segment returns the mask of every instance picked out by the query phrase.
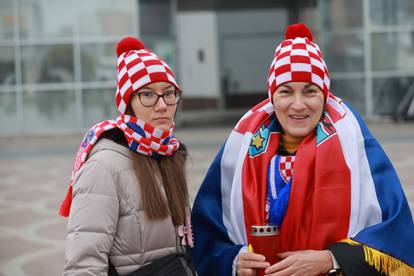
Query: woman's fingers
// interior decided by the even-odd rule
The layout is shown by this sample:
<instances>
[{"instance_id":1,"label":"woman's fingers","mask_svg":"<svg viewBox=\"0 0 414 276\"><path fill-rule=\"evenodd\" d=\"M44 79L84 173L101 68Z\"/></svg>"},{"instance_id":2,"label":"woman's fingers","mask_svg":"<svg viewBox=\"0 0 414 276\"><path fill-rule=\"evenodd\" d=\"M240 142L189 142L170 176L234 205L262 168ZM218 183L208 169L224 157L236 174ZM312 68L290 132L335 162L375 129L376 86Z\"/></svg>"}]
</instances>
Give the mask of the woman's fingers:
<instances>
[{"instance_id":1,"label":"woman's fingers","mask_svg":"<svg viewBox=\"0 0 414 276\"><path fill-rule=\"evenodd\" d=\"M287 252L279 253L277 254L279 258L283 259L288 257L296 253L292 251L285 251ZM299 252L298 250L297 252Z\"/></svg>"},{"instance_id":2,"label":"woman's fingers","mask_svg":"<svg viewBox=\"0 0 414 276\"><path fill-rule=\"evenodd\" d=\"M250 261L240 261L240 266L244 268L264 269L270 266L270 263L266 262Z\"/></svg>"},{"instance_id":3,"label":"woman's fingers","mask_svg":"<svg viewBox=\"0 0 414 276\"><path fill-rule=\"evenodd\" d=\"M239 269L241 270L237 270L237 276L256 276L257 274L255 269Z\"/></svg>"},{"instance_id":4,"label":"woman's fingers","mask_svg":"<svg viewBox=\"0 0 414 276\"><path fill-rule=\"evenodd\" d=\"M252 253L241 253L238 258L242 260L246 260L259 261L264 262L266 257L260 254Z\"/></svg>"},{"instance_id":5,"label":"woman's fingers","mask_svg":"<svg viewBox=\"0 0 414 276\"><path fill-rule=\"evenodd\" d=\"M264 269L270 266L270 263L266 262L264 256L259 254L251 253L241 253L238 257L236 266L237 274L240 275L256 275L256 269Z\"/></svg>"},{"instance_id":6,"label":"woman's fingers","mask_svg":"<svg viewBox=\"0 0 414 276\"><path fill-rule=\"evenodd\" d=\"M285 257L283 258L286 258L282 260L266 269L266 274L275 273L273 272L283 271L289 268L292 264L292 260ZM281 275L283 275L282 273Z\"/></svg>"},{"instance_id":7,"label":"woman's fingers","mask_svg":"<svg viewBox=\"0 0 414 276\"><path fill-rule=\"evenodd\" d=\"M276 276L299 275L310 275L308 276L323 274L327 272L332 266L332 261L329 252L326 250L305 250L301 251L291 252L286 252L279 254L279 257L283 258L281 261L267 268L265 272L267 276Z\"/></svg>"}]
</instances>

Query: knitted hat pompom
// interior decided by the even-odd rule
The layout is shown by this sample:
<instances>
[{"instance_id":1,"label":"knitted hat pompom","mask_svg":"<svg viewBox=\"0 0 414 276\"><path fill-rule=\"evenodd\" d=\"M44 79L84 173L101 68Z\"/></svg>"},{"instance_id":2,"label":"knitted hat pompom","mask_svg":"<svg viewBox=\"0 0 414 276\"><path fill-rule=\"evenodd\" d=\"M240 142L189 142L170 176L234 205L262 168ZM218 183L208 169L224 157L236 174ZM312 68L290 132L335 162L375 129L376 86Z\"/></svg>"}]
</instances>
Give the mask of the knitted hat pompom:
<instances>
[{"instance_id":1,"label":"knitted hat pompom","mask_svg":"<svg viewBox=\"0 0 414 276\"><path fill-rule=\"evenodd\" d=\"M311 31L310 30L305 24L301 23L297 23L288 26L285 33L285 39L294 39L298 37L308 38L311 41L313 41L313 36Z\"/></svg>"},{"instance_id":2,"label":"knitted hat pompom","mask_svg":"<svg viewBox=\"0 0 414 276\"><path fill-rule=\"evenodd\" d=\"M116 49L117 57L119 57L122 53L127 52L133 50L138 50L145 49L145 45L139 40L137 38L131 37L126 37L120 41L117 45Z\"/></svg>"}]
</instances>

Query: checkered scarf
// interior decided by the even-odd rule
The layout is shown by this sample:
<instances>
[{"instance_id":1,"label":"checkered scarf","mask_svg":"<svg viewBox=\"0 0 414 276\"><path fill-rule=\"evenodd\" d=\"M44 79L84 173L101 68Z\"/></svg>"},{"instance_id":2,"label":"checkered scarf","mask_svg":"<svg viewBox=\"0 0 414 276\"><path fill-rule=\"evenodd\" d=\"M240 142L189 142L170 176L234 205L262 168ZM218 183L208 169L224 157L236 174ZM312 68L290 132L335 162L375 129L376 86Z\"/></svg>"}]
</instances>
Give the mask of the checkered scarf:
<instances>
[{"instance_id":1,"label":"checkered scarf","mask_svg":"<svg viewBox=\"0 0 414 276\"><path fill-rule=\"evenodd\" d=\"M298 23L289 26L285 34L286 39L279 44L275 51L273 60L269 69L268 82L268 94L271 102L274 93L279 86L285 83L293 81L298 82L309 82L315 84L323 91L326 100L329 92L330 82L329 73L321 52L317 44L313 42L313 37L309 29L304 24Z\"/></svg>"},{"instance_id":2,"label":"checkered scarf","mask_svg":"<svg viewBox=\"0 0 414 276\"><path fill-rule=\"evenodd\" d=\"M170 156L179 148L179 142L176 138L172 136L173 128L168 131L164 131L154 127L135 117L127 115L122 115L117 118L117 127L122 130L128 143L130 149L138 153L149 156L157 155Z\"/></svg>"},{"instance_id":3,"label":"checkered scarf","mask_svg":"<svg viewBox=\"0 0 414 276\"><path fill-rule=\"evenodd\" d=\"M173 131L173 126L170 130L166 131L156 128L135 117L127 115L119 115L116 120L109 120L101 122L93 126L85 135L79 147L73 166L68 192L60 208L59 214L65 217L69 216L72 199L72 187L75 175L80 169L86 161L89 154L96 143L104 132L114 128L118 128L123 132L129 147L133 151L148 156L171 156L179 147L179 141L172 135Z\"/></svg>"}]
</instances>

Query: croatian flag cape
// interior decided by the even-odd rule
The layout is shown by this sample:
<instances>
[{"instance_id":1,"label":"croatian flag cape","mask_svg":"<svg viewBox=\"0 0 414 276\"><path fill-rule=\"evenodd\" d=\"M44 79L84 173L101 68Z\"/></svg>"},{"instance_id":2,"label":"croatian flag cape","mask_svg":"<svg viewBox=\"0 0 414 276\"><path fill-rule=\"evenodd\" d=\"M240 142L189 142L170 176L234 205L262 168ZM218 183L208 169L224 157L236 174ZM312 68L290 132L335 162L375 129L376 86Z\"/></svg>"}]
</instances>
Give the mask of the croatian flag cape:
<instances>
[{"instance_id":1,"label":"croatian flag cape","mask_svg":"<svg viewBox=\"0 0 414 276\"><path fill-rule=\"evenodd\" d=\"M358 114L352 110L338 98L329 93L322 118L313 133L304 138L297 150L292 179L293 179L289 202L283 222L279 230L279 252L309 249L319 250L325 249L328 245L342 241L363 245L366 261L384 273L400 275L414 275L414 239L414 227L409 206L394 168L382 148L371 134ZM269 162L276 153L282 129L275 116L272 103L267 99L248 111L240 120L220 150L212 164L194 202L192 217L195 242L193 256L199 275L231 275L235 273L235 259L241 248L249 244L250 225L267 224L265 209L267 190L267 177Z\"/></svg>"}]
</instances>

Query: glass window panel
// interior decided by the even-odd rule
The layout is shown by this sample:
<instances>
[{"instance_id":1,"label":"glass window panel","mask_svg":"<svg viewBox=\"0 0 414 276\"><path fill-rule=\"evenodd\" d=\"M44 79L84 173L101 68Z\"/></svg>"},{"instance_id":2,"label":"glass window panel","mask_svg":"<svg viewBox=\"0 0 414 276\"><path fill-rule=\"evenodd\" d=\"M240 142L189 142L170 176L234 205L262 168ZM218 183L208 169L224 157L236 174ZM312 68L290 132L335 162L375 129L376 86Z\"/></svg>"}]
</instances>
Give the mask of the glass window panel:
<instances>
[{"instance_id":1,"label":"glass window panel","mask_svg":"<svg viewBox=\"0 0 414 276\"><path fill-rule=\"evenodd\" d=\"M3 39L13 39L14 35L14 28L15 20L13 10L13 2L11 1L0 1L0 40Z\"/></svg>"},{"instance_id":2,"label":"glass window panel","mask_svg":"<svg viewBox=\"0 0 414 276\"><path fill-rule=\"evenodd\" d=\"M76 112L75 107L75 95L74 90L58 90L56 91L24 91L23 96L24 126L25 129L32 130L41 130L45 129L49 130L56 129L69 129L75 127L75 116Z\"/></svg>"},{"instance_id":3,"label":"glass window panel","mask_svg":"<svg viewBox=\"0 0 414 276\"><path fill-rule=\"evenodd\" d=\"M161 0L156 1L152 0L141 0L139 9L140 19L140 33L143 35L167 35L172 33L172 28L173 24L172 19L172 15L171 0Z\"/></svg>"},{"instance_id":4,"label":"glass window panel","mask_svg":"<svg viewBox=\"0 0 414 276\"><path fill-rule=\"evenodd\" d=\"M299 12L299 18L298 22L301 22L307 25L312 30L313 34L318 31L320 30L321 22L322 17L321 16L320 10L316 4L315 5L311 5L307 7L303 7L299 9L298 14Z\"/></svg>"},{"instance_id":5,"label":"glass window panel","mask_svg":"<svg viewBox=\"0 0 414 276\"><path fill-rule=\"evenodd\" d=\"M323 52L326 63L330 72L339 72L360 71L364 71L364 59L363 38L363 34L337 34L333 35L326 35L324 42L326 46L324 52Z\"/></svg>"},{"instance_id":6,"label":"glass window panel","mask_svg":"<svg viewBox=\"0 0 414 276\"><path fill-rule=\"evenodd\" d=\"M12 47L0 47L0 85L10 85L15 84L16 81L15 77L15 73L14 52L14 48Z\"/></svg>"},{"instance_id":7,"label":"glass window panel","mask_svg":"<svg viewBox=\"0 0 414 276\"><path fill-rule=\"evenodd\" d=\"M320 5L324 28L336 30L338 29L353 28L363 27L363 15L362 0L324 0L320 1Z\"/></svg>"},{"instance_id":8,"label":"glass window panel","mask_svg":"<svg viewBox=\"0 0 414 276\"><path fill-rule=\"evenodd\" d=\"M116 87L108 89L98 89L84 90L82 95L83 101L83 127L91 127L92 125L104 120L111 119L115 119L117 115L117 111L114 102Z\"/></svg>"},{"instance_id":9,"label":"glass window panel","mask_svg":"<svg viewBox=\"0 0 414 276\"><path fill-rule=\"evenodd\" d=\"M414 32L402 32L400 33L381 33L372 35L372 64L374 70L393 70L414 69Z\"/></svg>"},{"instance_id":10,"label":"glass window panel","mask_svg":"<svg viewBox=\"0 0 414 276\"><path fill-rule=\"evenodd\" d=\"M360 114L365 115L366 113L365 106L366 98L364 93L365 89L365 83L364 79L333 79L331 83L331 90L336 96L340 98L346 103L350 105L357 110Z\"/></svg>"},{"instance_id":11,"label":"glass window panel","mask_svg":"<svg viewBox=\"0 0 414 276\"><path fill-rule=\"evenodd\" d=\"M7 132L12 132L19 129L19 125L17 117L17 106L16 93L14 92L8 93L4 93L0 92L0 134L9 133Z\"/></svg>"},{"instance_id":12,"label":"glass window panel","mask_svg":"<svg viewBox=\"0 0 414 276\"><path fill-rule=\"evenodd\" d=\"M81 44L81 51L82 81L86 82L91 81L116 81L116 64L117 60L115 50L115 43L97 44L93 44Z\"/></svg>"},{"instance_id":13,"label":"glass window panel","mask_svg":"<svg viewBox=\"0 0 414 276\"><path fill-rule=\"evenodd\" d=\"M62 44L58 45L38 46L28 46L22 47L22 63L23 83L50 83L73 82L74 78L74 68L73 49L73 45L69 44Z\"/></svg>"},{"instance_id":14,"label":"glass window panel","mask_svg":"<svg viewBox=\"0 0 414 276\"><path fill-rule=\"evenodd\" d=\"M412 104L414 92L414 77L391 77L387 78L377 78L373 80L373 91L374 109L373 111L375 115L386 115L395 117L398 113L402 111L404 112L410 103Z\"/></svg>"},{"instance_id":15,"label":"glass window panel","mask_svg":"<svg viewBox=\"0 0 414 276\"><path fill-rule=\"evenodd\" d=\"M275 41L279 42L282 41L282 36L278 37L275 35L270 35L268 36L256 36L253 40L251 36L235 37L222 39L222 49L223 57L222 61L221 78L223 82L225 93L233 94L250 93L265 93L266 83L270 64L272 60L275 47ZM254 49L254 53L252 53L252 49Z\"/></svg>"},{"instance_id":16,"label":"glass window panel","mask_svg":"<svg viewBox=\"0 0 414 276\"><path fill-rule=\"evenodd\" d=\"M77 19L79 31L79 34L83 36L94 36L117 35L136 35L134 26L136 26L137 15L138 9L136 0L124 0L121 2L117 0L90 0L86 1L80 0L75 0L77 8Z\"/></svg>"},{"instance_id":17,"label":"glass window panel","mask_svg":"<svg viewBox=\"0 0 414 276\"><path fill-rule=\"evenodd\" d=\"M20 36L23 38L34 38L57 37L67 37L73 35L73 19L74 17L72 0L18 0L19 6L20 30Z\"/></svg>"},{"instance_id":18,"label":"glass window panel","mask_svg":"<svg viewBox=\"0 0 414 276\"><path fill-rule=\"evenodd\" d=\"M414 25L414 1L410 0L380 0L382 1L375 0L371 0L369 4L370 8L370 13L371 21L372 25L377 26L407 25Z\"/></svg>"},{"instance_id":19,"label":"glass window panel","mask_svg":"<svg viewBox=\"0 0 414 276\"><path fill-rule=\"evenodd\" d=\"M235 10L225 11L220 11L217 18L220 46L220 72L221 84L225 94L239 94L264 93L266 86L266 79L275 48L282 40L284 36L284 29L289 23L289 10L280 8L282 9Z\"/></svg>"},{"instance_id":20,"label":"glass window panel","mask_svg":"<svg viewBox=\"0 0 414 276\"><path fill-rule=\"evenodd\" d=\"M275 34L279 31L284 33L284 29L289 23L289 14L287 9L279 9L257 10L246 10L220 11L217 16L218 32L222 35L247 34L247 35L267 32L271 34Z\"/></svg>"}]
</instances>

